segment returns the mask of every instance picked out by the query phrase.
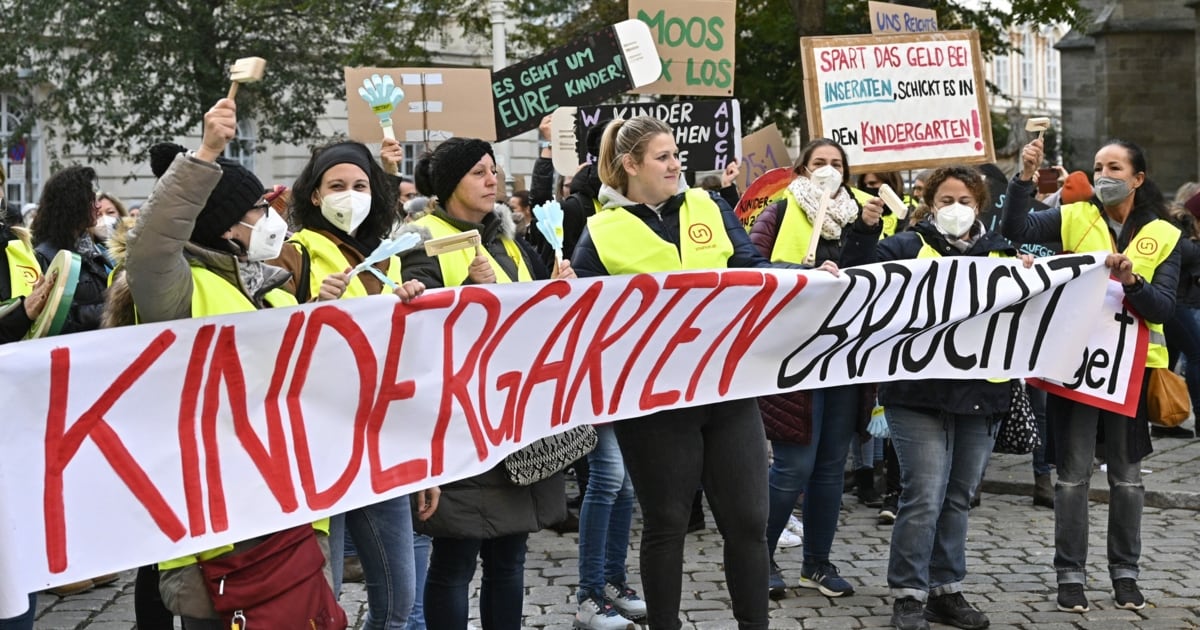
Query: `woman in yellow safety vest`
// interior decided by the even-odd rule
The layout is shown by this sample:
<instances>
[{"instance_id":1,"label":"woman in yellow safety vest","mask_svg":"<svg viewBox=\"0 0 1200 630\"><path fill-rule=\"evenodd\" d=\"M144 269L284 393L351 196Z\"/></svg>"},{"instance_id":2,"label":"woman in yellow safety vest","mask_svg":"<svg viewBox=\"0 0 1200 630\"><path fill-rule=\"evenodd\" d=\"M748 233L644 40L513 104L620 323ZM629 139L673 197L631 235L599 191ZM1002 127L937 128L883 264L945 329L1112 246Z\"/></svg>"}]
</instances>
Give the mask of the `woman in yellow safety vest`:
<instances>
[{"instance_id":1,"label":"woman in yellow safety vest","mask_svg":"<svg viewBox=\"0 0 1200 630\"><path fill-rule=\"evenodd\" d=\"M886 408L888 424L899 465L901 492L893 529L887 579L894 600L892 626L901 629L929 628L927 620L970 629L988 627L989 619L964 598L968 512L973 494L977 491L994 444L995 425L1010 408L1012 383L1007 379L978 378L973 380L931 379L880 383L878 401ZM865 204L860 219L851 226L841 259L844 267L886 261L949 256L1015 257L1015 247L998 233L989 231L977 217L989 202L988 189L980 172L973 167L940 167L927 178L925 204L932 209L931 218L900 234L879 241L884 221L882 200L875 198ZM1032 264L1032 256L1021 256L1026 267Z\"/></svg>"},{"instance_id":2,"label":"woman in yellow safety vest","mask_svg":"<svg viewBox=\"0 0 1200 630\"><path fill-rule=\"evenodd\" d=\"M1160 189L1148 178L1145 154L1138 145L1117 139L1106 144L1095 154L1092 198L1039 212L1029 212L1036 190L1035 174L1043 159L1043 141L1037 138L1022 149L1022 170L1009 184L1000 230L1013 241L1028 243L1061 242L1065 252L1106 252L1106 264L1123 287L1126 302L1147 322L1150 332L1143 369L1167 367L1168 358L1162 324L1173 317L1180 264L1179 230L1166 220L1166 204ZM1088 491L1098 437L1103 443L1110 493L1107 543L1109 570L1116 607L1136 610L1144 607L1145 599L1138 587L1141 521L1144 499L1140 462L1152 449L1144 403L1148 378L1144 378L1136 417L1128 417L1087 404L1050 396L1048 401L1049 437L1048 458L1053 454L1058 471L1054 497L1055 521L1055 566L1058 584L1057 606L1060 610L1081 613L1090 610L1084 589L1088 542Z\"/></svg>"},{"instance_id":3,"label":"woman in yellow safety vest","mask_svg":"<svg viewBox=\"0 0 1200 630\"><path fill-rule=\"evenodd\" d=\"M360 273L346 283L346 273L372 253L400 219L392 185L365 145L352 141L338 141L317 149L294 183L289 217L298 230L273 263L291 272L293 289L299 301L335 297L332 293L315 295L310 287L318 287L323 278L335 277L343 288L341 299L381 294L387 287L373 273ZM335 592L341 592L346 533L350 535L362 567L367 594L367 612L363 627L368 630L405 629L416 591L414 567L412 516L409 496L400 496L334 516L331 520L330 543ZM395 255L373 266L400 286L396 294L407 300L421 293L424 287L417 281L402 282L400 260ZM421 492L423 510L417 517L426 518L436 507L437 489Z\"/></svg>"},{"instance_id":4,"label":"woman in yellow safety vest","mask_svg":"<svg viewBox=\"0 0 1200 630\"><path fill-rule=\"evenodd\" d=\"M508 482L502 463L483 473L442 486L438 510L427 520L414 524L417 531L433 538L430 562L425 584L424 613L428 628L465 630L468 626L471 583L481 556L483 575L480 594L482 627L494 630L516 630L523 627L524 567L528 534L562 521L566 517L565 486L561 473L526 487ZM413 223L427 229L435 239L476 229L481 237L480 249L470 248L431 257L420 247L402 254L403 276L431 288L528 281L553 277L568 279L576 277L566 260L553 274L544 269L533 250L517 236L508 206L496 203L497 173L492 146L483 140L454 137L443 142L416 164L415 180L419 193L430 196L429 213Z\"/></svg>"},{"instance_id":5,"label":"woman in yellow safety vest","mask_svg":"<svg viewBox=\"0 0 1200 630\"><path fill-rule=\"evenodd\" d=\"M205 115L202 145L190 154L177 145L157 145L151 149L152 169L159 178L150 197L141 210L136 226L128 233L123 268L110 289L110 310L122 308L115 303L124 300L123 316L106 312L106 320L115 323L149 323L297 305L295 297L283 288L292 274L263 262L278 257L286 237L287 224L263 198L264 188L256 176L236 162L220 157L237 130L236 105L231 99L220 99ZM232 552L238 554L269 539L263 537L161 563L160 591L166 608L182 617L184 630L215 630L224 627L205 588L197 563ZM311 603L321 610L296 610L293 627L308 626L315 613L330 627L345 627L345 616L329 590L326 600ZM328 518L314 523L315 541L328 560ZM341 291L335 278L323 289L335 296Z\"/></svg>"},{"instance_id":6,"label":"woman in yellow safety vest","mask_svg":"<svg viewBox=\"0 0 1200 630\"><path fill-rule=\"evenodd\" d=\"M758 408L753 398L657 412L644 417L613 423L611 431L599 430L602 450L605 439L615 439L644 517L640 564L650 628L678 629L684 543L692 509L693 495L702 482L724 539L725 575L733 600L733 613L741 629L767 629L766 551L767 489L765 436ZM571 261L580 277L742 267L801 267L790 263L774 264L758 254L736 216L724 201L702 189L688 189L682 175L678 149L671 128L659 119L641 116L609 123L601 141L599 160L602 210L590 218ZM825 270L836 271L836 264L826 263Z\"/></svg>"},{"instance_id":7,"label":"woman in yellow safety vest","mask_svg":"<svg viewBox=\"0 0 1200 630\"><path fill-rule=\"evenodd\" d=\"M814 589L831 598L854 593L853 585L842 577L830 559L844 487L844 465L857 428L865 429L873 403L872 393L860 384L849 384L759 397L759 405L773 454L768 475L770 508L767 524L767 537L771 555L769 579L770 596L776 600L786 596L788 586L774 558L778 542L785 528L794 529L793 507L803 495L803 558L799 586ZM815 262L838 261L850 224L857 218L860 205L849 183L849 166L844 149L831 139L819 138L805 146L794 166L795 179L787 186L783 199L762 211L749 234L758 251L773 261L802 262L813 239L817 239ZM838 184L821 225L815 227L822 191L814 180L818 177L837 178Z\"/></svg>"},{"instance_id":8,"label":"woman in yellow safety vest","mask_svg":"<svg viewBox=\"0 0 1200 630\"><path fill-rule=\"evenodd\" d=\"M0 344L18 341L24 338L45 305L50 290L53 286L53 278L43 279L27 230L9 225L0 218L0 240L5 245L1 254L4 265L0 269ZM36 605L36 595L31 593L29 597L29 609L18 617L0 619L0 628L7 630L32 630ZM5 172L0 165L0 207L4 205Z\"/></svg>"}]
</instances>

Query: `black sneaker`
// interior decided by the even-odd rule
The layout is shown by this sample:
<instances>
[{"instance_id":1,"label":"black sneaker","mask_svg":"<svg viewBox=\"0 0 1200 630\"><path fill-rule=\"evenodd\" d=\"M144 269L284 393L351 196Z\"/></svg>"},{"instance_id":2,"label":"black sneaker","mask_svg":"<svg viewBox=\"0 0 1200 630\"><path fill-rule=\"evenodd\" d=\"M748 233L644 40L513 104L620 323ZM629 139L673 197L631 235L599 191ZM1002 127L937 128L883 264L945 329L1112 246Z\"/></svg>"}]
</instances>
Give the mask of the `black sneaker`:
<instances>
[{"instance_id":1,"label":"black sneaker","mask_svg":"<svg viewBox=\"0 0 1200 630\"><path fill-rule=\"evenodd\" d=\"M768 581L769 587L769 597L773 600L784 599L787 595L787 587L779 567L773 559L770 564L770 568Z\"/></svg>"},{"instance_id":2,"label":"black sneaker","mask_svg":"<svg viewBox=\"0 0 1200 630\"><path fill-rule=\"evenodd\" d=\"M1133 610L1140 610L1145 607L1146 603L1145 599L1140 591L1134 578L1119 578L1113 581L1114 595L1114 599L1118 608Z\"/></svg>"},{"instance_id":3,"label":"black sneaker","mask_svg":"<svg viewBox=\"0 0 1200 630\"><path fill-rule=\"evenodd\" d=\"M897 630L929 630L930 626L924 616L924 604L913 597L905 597L895 600L893 607L893 614L891 618L891 625Z\"/></svg>"},{"instance_id":4,"label":"black sneaker","mask_svg":"<svg viewBox=\"0 0 1200 630\"><path fill-rule=\"evenodd\" d=\"M1057 606L1058 610L1066 612L1086 613L1091 610L1085 594L1083 584L1077 583L1065 583L1058 586Z\"/></svg>"},{"instance_id":5,"label":"black sneaker","mask_svg":"<svg viewBox=\"0 0 1200 630\"><path fill-rule=\"evenodd\" d=\"M883 498L881 508L878 515L878 523L887 525L894 524L898 510L898 503L899 493L888 493Z\"/></svg>"},{"instance_id":6,"label":"black sneaker","mask_svg":"<svg viewBox=\"0 0 1200 630\"><path fill-rule=\"evenodd\" d=\"M956 592L943 595L931 596L925 606L924 615L925 619L932 622L950 625L966 630L980 630L989 626L989 621L985 614L975 608L967 602L961 592Z\"/></svg>"}]
</instances>

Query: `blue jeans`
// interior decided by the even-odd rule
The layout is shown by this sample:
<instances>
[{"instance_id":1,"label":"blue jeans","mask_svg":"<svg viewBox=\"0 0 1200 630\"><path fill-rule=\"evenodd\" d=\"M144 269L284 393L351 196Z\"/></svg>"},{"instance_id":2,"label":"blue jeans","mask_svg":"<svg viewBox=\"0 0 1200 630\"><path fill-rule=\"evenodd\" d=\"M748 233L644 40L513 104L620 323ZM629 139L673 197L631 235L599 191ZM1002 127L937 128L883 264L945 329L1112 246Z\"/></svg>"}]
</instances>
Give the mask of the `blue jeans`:
<instances>
[{"instance_id":1,"label":"blue jeans","mask_svg":"<svg viewBox=\"0 0 1200 630\"><path fill-rule=\"evenodd\" d=\"M808 446L772 440L773 459L768 473L769 507L766 535L770 553L773 558L778 539L787 522L800 495L804 494L803 518L804 530L803 563L807 572L828 561L837 527L844 484L844 470L850 442L855 433L855 419L860 403L860 386L850 385L812 391L812 437Z\"/></svg>"},{"instance_id":2,"label":"blue jeans","mask_svg":"<svg viewBox=\"0 0 1200 630\"><path fill-rule=\"evenodd\" d=\"M482 630L521 630L524 588L523 583L527 533L521 533L484 540L474 539L434 538L425 589L425 616L429 627L439 630L463 630L467 629L470 584L475 572L477 560L482 557L482 578L479 597L479 605Z\"/></svg>"},{"instance_id":3,"label":"blue jeans","mask_svg":"<svg viewBox=\"0 0 1200 630\"><path fill-rule=\"evenodd\" d=\"M1200 309L1177 305L1174 318L1164 324L1164 331L1167 336L1167 344L1170 356L1170 365L1173 370L1180 355L1186 358L1184 374L1192 404L1200 403Z\"/></svg>"},{"instance_id":4,"label":"blue jeans","mask_svg":"<svg viewBox=\"0 0 1200 630\"><path fill-rule=\"evenodd\" d=\"M925 602L928 596L960 592L966 575L966 545L969 503L981 480L994 444L994 434L991 418L987 416L949 414L933 415L929 411L893 406L887 409L891 437L899 460L902 489L891 541L888 571L888 587L895 598L912 597Z\"/></svg>"},{"instance_id":5,"label":"blue jeans","mask_svg":"<svg viewBox=\"0 0 1200 630\"><path fill-rule=\"evenodd\" d=\"M629 544L635 497L632 482L627 472L612 424L595 426L599 438L596 448L587 456L589 471L588 483L579 515L579 589L578 598L582 601L591 595L603 599L605 582L623 584L626 580L626 561Z\"/></svg>"},{"instance_id":6,"label":"blue jeans","mask_svg":"<svg viewBox=\"0 0 1200 630\"><path fill-rule=\"evenodd\" d=\"M1071 403L1069 421L1056 424L1055 447L1061 465L1058 469L1055 490L1055 567L1059 584L1087 582L1085 573L1089 534L1088 497L1098 429L1103 426L1106 465L1110 494L1108 510L1107 551L1110 578L1137 578L1141 547L1140 528L1144 502L1144 489L1141 478L1140 461L1129 462L1127 452L1127 424L1136 420L1083 404Z\"/></svg>"},{"instance_id":7,"label":"blue jeans","mask_svg":"<svg viewBox=\"0 0 1200 630\"><path fill-rule=\"evenodd\" d=\"M413 541L410 500L408 496L402 496L359 508L332 518L330 536L331 561L334 577L334 593L340 593L341 588L346 532L352 537L363 569L367 598L367 613L363 627L368 630L405 630L415 596Z\"/></svg>"},{"instance_id":8,"label":"blue jeans","mask_svg":"<svg viewBox=\"0 0 1200 630\"><path fill-rule=\"evenodd\" d=\"M432 538L423 534L414 533L413 545L415 566L415 594L413 606L409 616L407 630L426 630L426 625L424 613L424 595L426 578L429 566Z\"/></svg>"},{"instance_id":9,"label":"blue jeans","mask_svg":"<svg viewBox=\"0 0 1200 630\"><path fill-rule=\"evenodd\" d=\"M29 596L29 607L27 611L19 616L5 619L0 619L0 630L33 630L34 626L34 619L36 612L36 594L31 593Z\"/></svg>"}]
</instances>

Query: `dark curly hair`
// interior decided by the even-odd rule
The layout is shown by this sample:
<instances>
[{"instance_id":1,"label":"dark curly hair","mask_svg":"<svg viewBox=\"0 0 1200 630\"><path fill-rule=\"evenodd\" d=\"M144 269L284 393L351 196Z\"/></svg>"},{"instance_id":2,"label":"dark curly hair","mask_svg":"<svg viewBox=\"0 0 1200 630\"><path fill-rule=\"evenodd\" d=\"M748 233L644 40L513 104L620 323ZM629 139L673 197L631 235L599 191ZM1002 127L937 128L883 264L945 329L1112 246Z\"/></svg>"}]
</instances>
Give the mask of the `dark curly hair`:
<instances>
[{"instance_id":1,"label":"dark curly hair","mask_svg":"<svg viewBox=\"0 0 1200 630\"><path fill-rule=\"evenodd\" d=\"M1151 213L1158 218L1168 219L1168 209L1166 199L1160 188L1149 178L1147 160L1143 149L1138 145L1128 141L1117 139L1112 139L1102 144L1101 149L1110 146L1119 146L1127 152L1134 174L1141 173L1146 174L1142 185L1137 188L1134 193L1133 212L1143 210Z\"/></svg>"},{"instance_id":2,"label":"dark curly hair","mask_svg":"<svg viewBox=\"0 0 1200 630\"><path fill-rule=\"evenodd\" d=\"M353 141L334 141L314 150L312 156L298 176L292 187L289 218L297 228L320 229L328 231L339 231L322 214L320 207L312 202L313 193L320 188L323 173L315 173L314 168L321 153L332 148L347 145L358 145L369 157L369 170L367 174L372 196L371 208L367 217L356 230L355 239L360 242L367 243L385 238L402 218L402 214L397 203L397 186L393 184L364 144Z\"/></svg>"},{"instance_id":3,"label":"dark curly hair","mask_svg":"<svg viewBox=\"0 0 1200 630\"><path fill-rule=\"evenodd\" d=\"M35 244L48 243L58 249L74 250L79 237L95 224L96 195L93 185L96 179L96 171L90 167L70 166L56 173L48 179L44 186L38 206L38 211L31 226Z\"/></svg>"},{"instance_id":4,"label":"dark curly hair","mask_svg":"<svg viewBox=\"0 0 1200 630\"><path fill-rule=\"evenodd\" d=\"M941 185L948 179L956 179L963 183L977 202L976 211L987 208L990 201L990 193L982 175L977 168L966 166L951 166L936 169L925 182L924 202L928 208L935 208L934 200Z\"/></svg>"}]
</instances>

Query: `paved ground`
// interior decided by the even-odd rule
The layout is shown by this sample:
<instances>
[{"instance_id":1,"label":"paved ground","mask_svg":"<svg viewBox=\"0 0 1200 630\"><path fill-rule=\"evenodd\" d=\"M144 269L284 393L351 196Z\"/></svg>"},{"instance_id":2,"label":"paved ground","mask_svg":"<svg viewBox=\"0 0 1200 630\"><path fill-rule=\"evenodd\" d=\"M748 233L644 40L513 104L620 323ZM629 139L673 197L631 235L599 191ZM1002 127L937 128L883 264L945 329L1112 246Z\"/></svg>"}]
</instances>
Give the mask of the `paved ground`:
<instances>
[{"instance_id":1,"label":"paved ground","mask_svg":"<svg viewBox=\"0 0 1200 630\"><path fill-rule=\"evenodd\" d=\"M969 546L969 595L991 618L993 628L1018 628L1042 630L1144 628L1179 629L1200 627L1200 474L1200 440L1155 439L1156 453L1144 461L1147 504L1143 525L1142 587L1151 605L1139 612L1113 609L1104 560L1107 489L1102 472L1093 477L1089 569L1092 612L1082 615L1055 611L1052 536L1053 511L1031 506L1032 476L1028 457L997 456L989 467L982 504L972 512ZM793 591L790 598L771 603L772 628L886 628L891 609L885 579L890 527L876 524L875 513L847 495L833 558L843 575L859 586L856 595L832 600L809 591ZM527 565L526 627L565 630L571 627L577 551L575 536L543 531L531 537ZM720 535L711 527L689 537L682 609L689 629L716 630L737 628L731 618L721 567ZM134 627L132 571L115 584L65 598L40 596L37 629L129 630ZM360 585L349 585L341 600L355 621L361 619L365 598ZM799 578L800 550L783 550L778 557L789 583ZM631 581L637 584L636 551L630 551Z\"/></svg>"}]
</instances>

